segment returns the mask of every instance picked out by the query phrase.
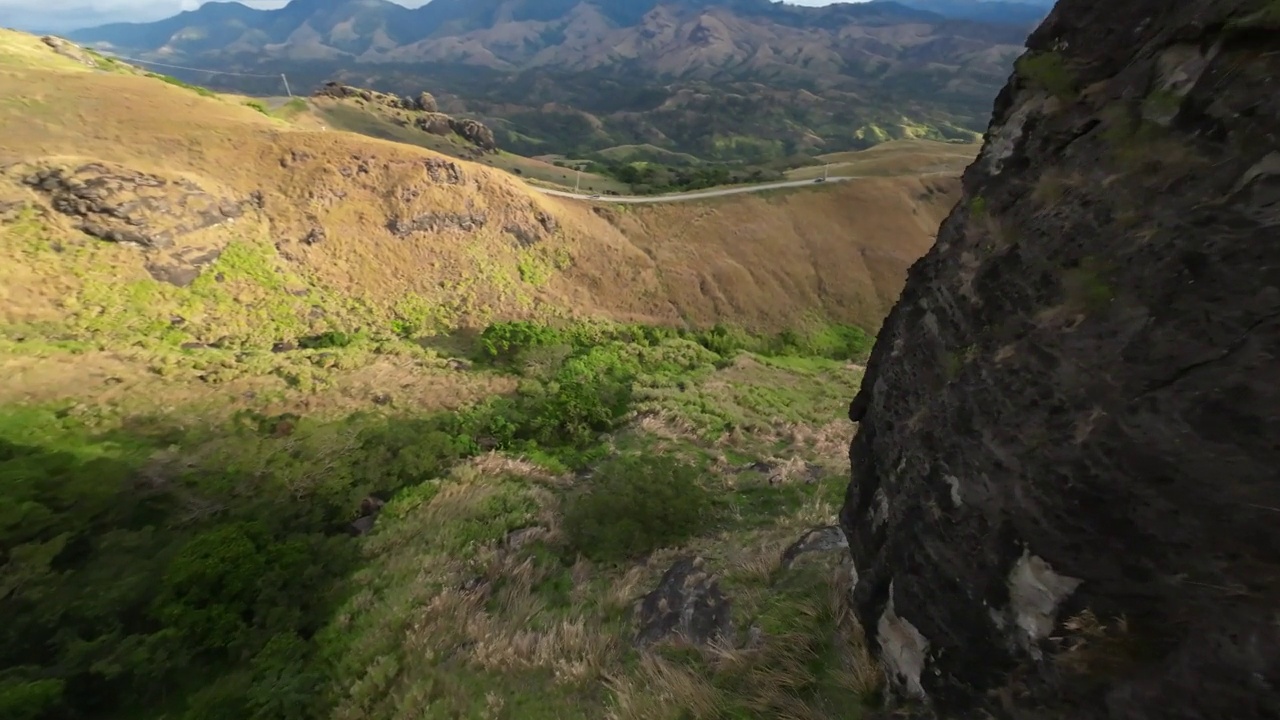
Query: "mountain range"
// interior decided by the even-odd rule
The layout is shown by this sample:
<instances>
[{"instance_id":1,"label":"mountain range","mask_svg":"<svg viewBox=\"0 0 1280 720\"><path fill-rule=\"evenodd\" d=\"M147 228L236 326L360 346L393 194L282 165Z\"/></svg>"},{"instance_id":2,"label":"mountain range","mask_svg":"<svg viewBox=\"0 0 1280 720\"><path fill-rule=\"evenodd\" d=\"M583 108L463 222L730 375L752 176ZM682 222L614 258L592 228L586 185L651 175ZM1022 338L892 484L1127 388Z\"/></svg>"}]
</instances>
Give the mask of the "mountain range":
<instances>
[{"instance_id":1,"label":"mountain range","mask_svg":"<svg viewBox=\"0 0 1280 720\"><path fill-rule=\"evenodd\" d=\"M504 145L524 153L579 152L630 144L651 145L714 159L770 159L797 153L857 148L898 136L969 139L982 130L988 107L1032 25L1048 11L1048 4L945 0L845 3L815 8L754 0L436 0L414 10L383 0L295 0L277 10L256 10L239 3L212 3L158 22L113 24L70 33L73 40L140 60L272 76L281 73L306 86L334 79L397 93L433 92L448 112L473 115L495 126ZM186 78L232 89L268 94L280 92L278 81L203 73Z\"/></svg>"}]
</instances>

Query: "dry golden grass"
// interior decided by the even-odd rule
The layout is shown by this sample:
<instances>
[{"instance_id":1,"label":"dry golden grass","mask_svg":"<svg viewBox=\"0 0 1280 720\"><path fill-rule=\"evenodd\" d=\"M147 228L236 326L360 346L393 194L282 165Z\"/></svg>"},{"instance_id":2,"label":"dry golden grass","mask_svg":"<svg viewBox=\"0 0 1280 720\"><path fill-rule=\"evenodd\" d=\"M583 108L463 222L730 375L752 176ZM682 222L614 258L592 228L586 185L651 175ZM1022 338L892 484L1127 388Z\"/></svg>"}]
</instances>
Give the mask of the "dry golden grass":
<instances>
[{"instance_id":1,"label":"dry golden grass","mask_svg":"<svg viewBox=\"0 0 1280 720\"><path fill-rule=\"evenodd\" d=\"M308 98L310 121L335 129L344 130L414 145L455 157L471 157L476 149L473 145L456 137L433 135L402 124L412 122L413 113L375 104L360 104L353 100L322 97ZM484 153L475 159L478 163L513 173L532 183L563 190L578 186L584 192L627 191L627 185L605 176L585 172L579 177L573 169L558 166L544 159L526 157L502 151L495 154Z\"/></svg>"},{"instance_id":2,"label":"dry golden grass","mask_svg":"<svg viewBox=\"0 0 1280 720\"><path fill-rule=\"evenodd\" d=\"M829 720L852 711L849 705L830 706L821 698L807 697L803 690L814 684L815 639L799 633L762 634L754 644L739 646L722 643L700 648L682 647L699 655L704 663L696 666L675 661L655 651L645 651L629 672L610 674L607 679L614 696L607 716L613 720L663 720L679 718L714 718L746 711L757 717L784 718L795 720ZM829 578L829 592L788 606L800 626L820 627L833 635L823 640L840 649L829 661L835 664L826 677L852 698L870 698L882 684L883 672L864 644L864 635L844 595L848 571L837 563ZM765 595L771 577L758 578L757 592ZM670 641L665 647L681 647L680 641ZM769 546L765 552L772 554L775 548Z\"/></svg>"},{"instance_id":3,"label":"dry golden grass","mask_svg":"<svg viewBox=\"0 0 1280 720\"><path fill-rule=\"evenodd\" d=\"M819 160L829 164L825 171L832 176L897 176L939 173L958 176L976 157L981 145L974 143L961 144L915 139L911 140L896 140L880 144L866 150L834 153L818 156ZM823 176L824 169L821 165L790 170L786 175L791 179L811 179Z\"/></svg>"},{"instance_id":4,"label":"dry golden grass","mask_svg":"<svg viewBox=\"0 0 1280 720\"><path fill-rule=\"evenodd\" d=\"M1 43L0 166L17 161L69 165L88 160L115 162L140 171L191 179L207 190L242 198L261 191L265 209L240 221L238 234L269 237L296 271L338 294L387 308L411 296L440 308L449 321L475 325L499 317L576 314L661 323L733 321L762 331L788 327L816 308L831 320L876 326L900 290L908 266L928 248L939 221L957 197L957 182L949 177L886 177L765 196L738 196L709 202L606 211L609 221L585 204L542 196L508 173L459 160L463 181L456 185L428 179L422 162L445 159L431 151L342 132L311 130L260 114L235 97L208 97L143 76L91 71L51 52L32 37L8 32ZM485 214L486 225L478 231L449 230L398 237L386 229L390 219L426 213ZM559 229L530 249L521 249L505 227L537 228L539 213L553 217ZM11 176L0 179L0 201L38 202L39 198ZM139 253L123 248L120 272L142 273ZM316 226L326 229L327 241L310 247L300 240ZM57 233L71 232L56 218L49 221Z\"/></svg>"},{"instance_id":5,"label":"dry golden grass","mask_svg":"<svg viewBox=\"0 0 1280 720\"><path fill-rule=\"evenodd\" d=\"M438 368L398 356L370 356L364 364L350 370L334 372L321 387L308 389L293 387L278 375L245 373L213 386L197 381L198 370L179 371L165 376L158 375L145 352L93 351L79 353L11 354L0 351L0 369L7 381L0 385L0 405L82 402L101 408L128 406L134 412L164 412L179 408L191 413L197 409L209 421L248 406L269 414L298 413L321 418L341 416L369 409L376 396L388 397L388 410L456 409L494 395L515 392L516 380L495 374L461 373Z\"/></svg>"},{"instance_id":6,"label":"dry golden grass","mask_svg":"<svg viewBox=\"0 0 1280 720\"><path fill-rule=\"evenodd\" d=\"M777 194L740 195L706 202L609 209L604 213L649 261L638 267L655 267L660 288L654 300L663 300L682 316L703 323L729 317L749 326L773 329L794 325L805 313L816 310L832 318L875 329L899 295L907 269L932 243L937 228L958 197L958 181L953 178L900 177L851 180L825 187Z\"/></svg>"}]
</instances>

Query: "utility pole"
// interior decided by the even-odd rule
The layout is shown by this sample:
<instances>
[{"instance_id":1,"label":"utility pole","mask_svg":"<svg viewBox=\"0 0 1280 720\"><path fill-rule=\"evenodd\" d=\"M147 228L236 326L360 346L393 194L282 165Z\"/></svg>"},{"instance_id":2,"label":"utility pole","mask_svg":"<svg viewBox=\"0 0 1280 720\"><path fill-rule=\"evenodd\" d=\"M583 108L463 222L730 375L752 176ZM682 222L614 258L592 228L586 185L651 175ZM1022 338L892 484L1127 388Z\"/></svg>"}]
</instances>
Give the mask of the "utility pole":
<instances>
[{"instance_id":1,"label":"utility pole","mask_svg":"<svg viewBox=\"0 0 1280 720\"><path fill-rule=\"evenodd\" d=\"M581 173L581 167L575 167L576 171L575 186L575 194L579 193Z\"/></svg>"},{"instance_id":2,"label":"utility pole","mask_svg":"<svg viewBox=\"0 0 1280 720\"><path fill-rule=\"evenodd\" d=\"M828 177L829 163L825 163L827 164L824 164L824 172L823 179L824 181L828 179Z\"/></svg>"},{"instance_id":3,"label":"utility pole","mask_svg":"<svg viewBox=\"0 0 1280 720\"><path fill-rule=\"evenodd\" d=\"M281 76L287 94L292 100L293 96L288 83L287 78L283 72Z\"/></svg>"}]
</instances>

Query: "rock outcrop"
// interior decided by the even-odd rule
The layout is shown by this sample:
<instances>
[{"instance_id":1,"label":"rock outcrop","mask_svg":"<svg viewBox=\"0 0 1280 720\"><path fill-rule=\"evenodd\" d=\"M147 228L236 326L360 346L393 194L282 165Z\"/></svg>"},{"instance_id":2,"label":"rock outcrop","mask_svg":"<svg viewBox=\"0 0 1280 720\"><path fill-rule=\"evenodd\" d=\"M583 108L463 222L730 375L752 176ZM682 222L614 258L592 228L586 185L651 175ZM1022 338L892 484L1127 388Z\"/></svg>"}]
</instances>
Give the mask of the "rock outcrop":
<instances>
[{"instance_id":1,"label":"rock outcrop","mask_svg":"<svg viewBox=\"0 0 1280 720\"><path fill-rule=\"evenodd\" d=\"M450 117L449 123L452 130L461 137L481 149L488 152L497 152L496 140L491 129L478 121L471 119Z\"/></svg>"},{"instance_id":2,"label":"rock outcrop","mask_svg":"<svg viewBox=\"0 0 1280 720\"><path fill-rule=\"evenodd\" d=\"M497 144L492 130L482 122L467 118L459 118L440 112L435 97L427 92L422 92L416 97L401 96L351 86L335 81L329 81L320 87L313 95L342 100L352 100L369 105L391 115L392 119L402 125L409 126L428 133L439 135L457 134L482 152L497 153Z\"/></svg>"},{"instance_id":3,"label":"rock outcrop","mask_svg":"<svg viewBox=\"0 0 1280 720\"><path fill-rule=\"evenodd\" d=\"M95 57L78 45L57 36L44 35L39 39L56 53L83 65L93 68L98 68L98 63Z\"/></svg>"},{"instance_id":4,"label":"rock outcrop","mask_svg":"<svg viewBox=\"0 0 1280 720\"><path fill-rule=\"evenodd\" d=\"M233 220L243 215L248 203L214 195L189 180L178 178L167 178L111 164L93 162L70 168L51 166L37 168L22 178L23 183L46 195L55 210L71 218L79 230L104 240L134 244L154 249L170 247L178 237Z\"/></svg>"},{"instance_id":5,"label":"rock outcrop","mask_svg":"<svg viewBox=\"0 0 1280 720\"><path fill-rule=\"evenodd\" d=\"M852 479L842 517L855 565L854 604L900 700L916 699L925 713L951 718L1280 718L1280 209L1280 6L1273 0L1062 0L1036 32L996 105L982 154L964 175L964 197L941 227L935 247L911 269L905 290L883 327L850 416L860 425L851 447Z\"/></svg>"},{"instance_id":6,"label":"rock outcrop","mask_svg":"<svg viewBox=\"0 0 1280 720\"><path fill-rule=\"evenodd\" d=\"M159 175L108 162L87 162L71 166L52 161L30 164L22 163L3 168L0 175L32 190L40 202L19 204L20 208L30 205L42 217L62 216L70 228L101 240L135 246L144 254L146 270L156 279L179 286L190 285L205 267L216 261L232 236L221 228L261 209L261 197L237 198L205 188L186 177Z\"/></svg>"},{"instance_id":7,"label":"rock outcrop","mask_svg":"<svg viewBox=\"0 0 1280 720\"><path fill-rule=\"evenodd\" d=\"M732 637L733 631L730 601L721 590L718 580L708 571L702 558L694 556L686 556L677 559L661 578L659 586L638 601L634 611L638 627L634 642L637 647L645 647L664 639L678 637L695 644L705 644Z\"/></svg>"}]
</instances>

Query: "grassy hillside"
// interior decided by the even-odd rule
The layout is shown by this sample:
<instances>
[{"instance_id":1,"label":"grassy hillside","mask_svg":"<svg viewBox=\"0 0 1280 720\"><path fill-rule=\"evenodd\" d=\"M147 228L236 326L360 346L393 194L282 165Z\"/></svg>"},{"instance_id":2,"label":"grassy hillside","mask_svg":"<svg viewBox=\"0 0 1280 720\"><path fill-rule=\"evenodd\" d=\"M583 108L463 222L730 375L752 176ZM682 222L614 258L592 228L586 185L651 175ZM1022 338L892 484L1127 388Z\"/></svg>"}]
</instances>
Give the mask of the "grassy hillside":
<instances>
[{"instance_id":1,"label":"grassy hillside","mask_svg":"<svg viewBox=\"0 0 1280 720\"><path fill-rule=\"evenodd\" d=\"M645 222L618 224L590 206L540 195L509 173L390 142L340 132L312 130L248 106L242 99L212 96L140 75L96 71L47 52L58 63L18 70L16 51L2 79L5 102L0 108L0 154L7 167L0 177L0 202L22 215L31 232L84 248L80 255L56 254L63 262L101 268L171 296L156 267L185 271L226 252L285 267L313 292L335 294L373 316L430 331L510 317L605 316L646 322L711 324L727 318L759 331L778 331L811 316L873 329L900 287L908 264L926 248L933 227L952 204L957 187L954 178L868 180L771 200L730 198L690 210L730 221L698 225L706 232L693 238L663 225L664 210L632 211ZM193 183L201 192L245 209L233 223L177 237L169 247L153 250L93 240L73 230L85 220L52 210L53 196L22 181L32 173L74 170L95 162L108 163L103 173L117 177L137 173ZM55 284L34 277L10 279L10 294L23 297L21 309L8 308L11 323L61 316L66 296L86 293L84 272L68 272L45 262L40 273L57 275ZM357 316L349 312L312 317L309 300L290 294L296 316L272 320L305 329L352 329ZM743 261L752 252L737 239L754 227L770 229L762 241L806 249L756 264ZM654 257L694 249L706 259L700 266L674 266ZM208 342L221 330L190 323L180 332L189 341ZM134 219L161 228L182 214L169 208L164 217ZM864 257L898 259L863 271ZM173 308L160 303L149 306L160 320ZM8 41L37 53L38 40ZM112 203L126 204L136 190L125 189ZM850 277L875 273L870 284Z\"/></svg>"},{"instance_id":2,"label":"grassy hillside","mask_svg":"<svg viewBox=\"0 0 1280 720\"><path fill-rule=\"evenodd\" d=\"M696 205L594 208L541 196L511 174L415 147L322 128L312 110L209 93L94 58L61 57L32 37L0 30L0 407L0 697L0 717L33 720L73 717L204 720L344 718L850 718L879 684L840 594L849 570L838 547L784 562L783 551L810 528L832 524L848 474L846 410L874 329L955 193L955 179L894 177ZM660 623L636 606L684 556L696 556L729 601L718 640L704 644L669 636L638 646Z\"/></svg>"},{"instance_id":3,"label":"grassy hillside","mask_svg":"<svg viewBox=\"0 0 1280 720\"><path fill-rule=\"evenodd\" d=\"M470 157L474 148L460 138L439 136L391 123L387 119L351 103L330 99L314 98L307 101L321 121L332 128L417 146L454 157ZM529 181L539 182L562 188L573 188L577 179L574 171L551 163L506 152L500 152L495 155L486 154L476 158L476 162L515 174ZM610 178L590 173L583 173L579 189L585 192L625 192L626 186Z\"/></svg>"},{"instance_id":4,"label":"grassy hillside","mask_svg":"<svg viewBox=\"0 0 1280 720\"><path fill-rule=\"evenodd\" d=\"M834 153L817 156L821 164L789 170L786 174L789 179L810 179L823 176L824 170L832 177L901 176L927 176L958 177L975 158L980 146L972 143L947 143L919 139L890 141L862 151Z\"/></svg>"}]
</instances>

